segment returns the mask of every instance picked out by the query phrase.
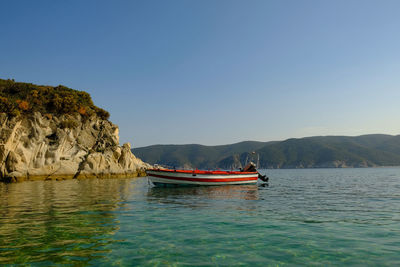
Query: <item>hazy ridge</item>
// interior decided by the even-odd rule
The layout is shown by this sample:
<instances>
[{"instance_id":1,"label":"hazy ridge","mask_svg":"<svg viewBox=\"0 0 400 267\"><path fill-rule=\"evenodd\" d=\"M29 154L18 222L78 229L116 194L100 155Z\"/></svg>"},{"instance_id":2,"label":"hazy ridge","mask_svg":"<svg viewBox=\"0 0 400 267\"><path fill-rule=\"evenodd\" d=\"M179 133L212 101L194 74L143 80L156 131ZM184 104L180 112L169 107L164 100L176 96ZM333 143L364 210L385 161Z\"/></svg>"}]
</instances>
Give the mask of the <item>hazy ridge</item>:
<instances>
[{"instance_id":1,"label":"hazy ridge","mask_svg":"<svg viewBox=\"0 0 400 267\"><path fill-rule=\"evenodd\" d=\"M265 168L331 168L354 167L400 166L400 135L373 134L353 137L345 136L318 136L272 142L266 142L246 141L229 145L207 146L195 144L179 145L154 145L135 149L135 154L146 162L153 164L159 164L178 167L207 169L212 168L219 168L228 169L241 167L251 156L248 152L256 151L260 158L260 167Z\"/></svg>"}]
</instances>

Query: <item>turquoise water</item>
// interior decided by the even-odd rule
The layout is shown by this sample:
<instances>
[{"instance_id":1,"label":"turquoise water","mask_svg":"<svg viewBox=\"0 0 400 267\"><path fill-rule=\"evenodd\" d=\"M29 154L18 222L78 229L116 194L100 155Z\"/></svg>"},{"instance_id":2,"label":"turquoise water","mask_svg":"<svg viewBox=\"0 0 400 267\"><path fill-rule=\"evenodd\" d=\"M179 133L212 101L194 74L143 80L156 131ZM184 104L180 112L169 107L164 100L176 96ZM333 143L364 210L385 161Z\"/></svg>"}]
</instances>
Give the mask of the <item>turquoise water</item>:
<instances>
[{"instance_id":1,"label":"turquoise water","mask_svg":"<svg viewBox=\"0 0 400 267\"><path fill-rule=\"evenodd\" d=\"M62 264L82 266L86 265L121 266L137 265L144 266L220 266L245 265L249 266L334 265L383 265L392 266L400 264L400 168L374 168L362 169L267 170L271 182L267 187L247 185L240 186L180 188L154 188L148 185L146 178L95 180L44 181L13 184L0 184L0 264L53 265Z\"/></svg>"}]
</instances>

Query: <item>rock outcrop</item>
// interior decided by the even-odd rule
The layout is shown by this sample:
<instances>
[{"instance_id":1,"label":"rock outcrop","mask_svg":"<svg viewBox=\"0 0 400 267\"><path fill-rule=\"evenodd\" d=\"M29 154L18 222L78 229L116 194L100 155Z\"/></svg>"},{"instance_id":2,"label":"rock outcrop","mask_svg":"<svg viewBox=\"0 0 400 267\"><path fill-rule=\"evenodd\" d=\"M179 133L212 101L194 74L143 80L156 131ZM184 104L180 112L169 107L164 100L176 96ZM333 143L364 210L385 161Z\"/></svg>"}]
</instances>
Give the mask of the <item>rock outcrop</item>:
<instances>
[{"instance_id":1,"label":"rock outcrop","mask_svg":"<svg viewBox=\"0 0 400 267\"><path fill-rule=\"evenodd\" d=\"M32 180L41 180L93 178L126 177L141 176L145 175L145 169L151 166L143 162L132 154L129 142L119 147L118 127L110 122L95 115L89 118L78 115L63 115L57 116L35 112L34 114L14 117L12 118L4 113L0 113L0 181L10 182Z\"/></svg>"}]
</instances>

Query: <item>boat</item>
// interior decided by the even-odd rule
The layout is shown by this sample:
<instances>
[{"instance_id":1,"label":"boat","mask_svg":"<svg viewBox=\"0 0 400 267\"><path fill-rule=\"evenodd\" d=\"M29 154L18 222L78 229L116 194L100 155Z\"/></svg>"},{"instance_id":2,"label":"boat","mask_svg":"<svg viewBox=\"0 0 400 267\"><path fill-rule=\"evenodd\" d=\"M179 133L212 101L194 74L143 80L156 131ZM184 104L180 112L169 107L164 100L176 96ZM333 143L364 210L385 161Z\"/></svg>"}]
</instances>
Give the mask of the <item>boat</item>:
<instances>
[{"instance_id":1,"label":"boat","mask_svg":"<svg viewBox=\"0 0 400 267\"><path fill-rule=\"evenodd\" d=\"M205 170L187 170L156 168L147 170L147 174L151 182L156 186L194 186L205 185L209 186L218 185L230 185L257 184L258 178L265 182L268 182L268 177L259 173L256 169L254 163L250 163L242 170L237 171Z\"/></svg>"}]
</instances>

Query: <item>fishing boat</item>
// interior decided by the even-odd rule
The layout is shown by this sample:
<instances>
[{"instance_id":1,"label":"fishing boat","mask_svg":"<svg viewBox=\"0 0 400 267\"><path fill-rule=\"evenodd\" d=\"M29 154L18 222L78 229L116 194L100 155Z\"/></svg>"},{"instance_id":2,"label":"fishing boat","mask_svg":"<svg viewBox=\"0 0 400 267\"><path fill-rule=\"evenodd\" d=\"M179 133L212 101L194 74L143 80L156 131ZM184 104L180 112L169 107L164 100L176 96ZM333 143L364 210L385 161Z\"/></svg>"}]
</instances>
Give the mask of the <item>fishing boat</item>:
<instances>
[{"instance_id":1,"label":"fishing boat","mask_svg":"<svg viewBox=\"0 0 400 267\"><path fill-rule=\"evenodd\" d=\"M211 171L201 170L186 170L170 169L156 168L147 170L147 174L151 182L156 186L173 186L186 185L190 186L207 185L227 185L250 184L256 184L258 179L260 179L265 182L268 182L268 177L259 173L256 169L254 163L249 163L243 170L237 171L225 171L215 170Z\"/></svg>"}]
</instances>

